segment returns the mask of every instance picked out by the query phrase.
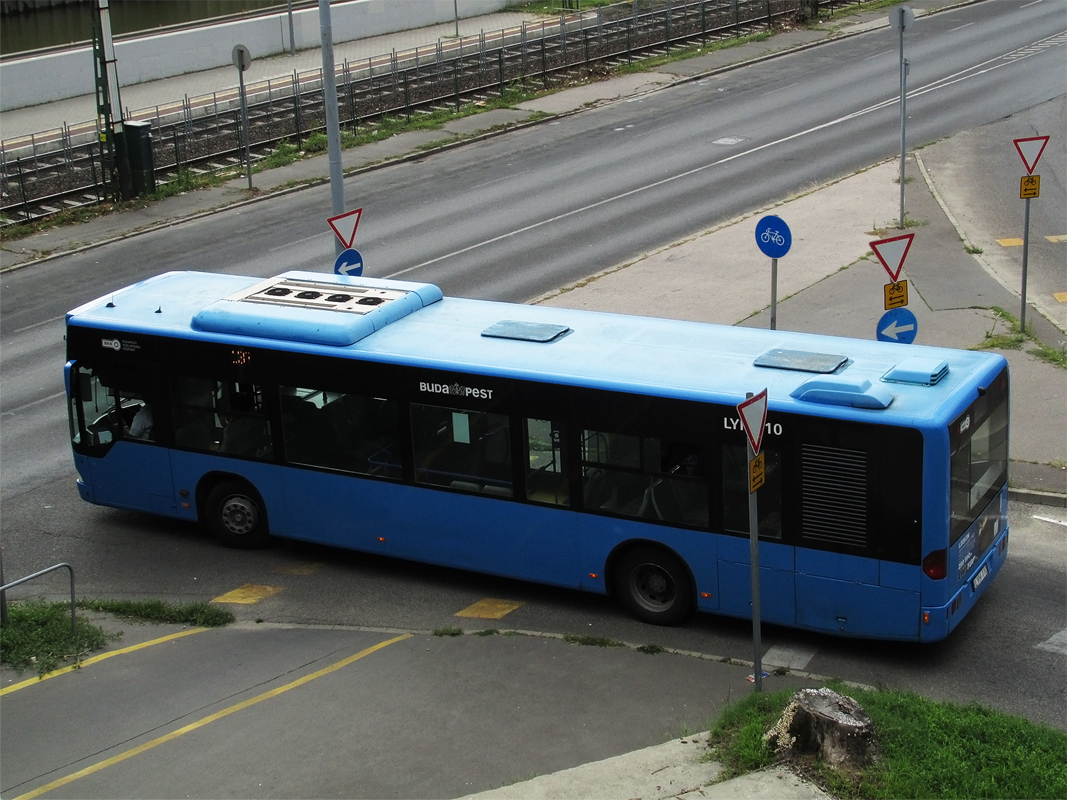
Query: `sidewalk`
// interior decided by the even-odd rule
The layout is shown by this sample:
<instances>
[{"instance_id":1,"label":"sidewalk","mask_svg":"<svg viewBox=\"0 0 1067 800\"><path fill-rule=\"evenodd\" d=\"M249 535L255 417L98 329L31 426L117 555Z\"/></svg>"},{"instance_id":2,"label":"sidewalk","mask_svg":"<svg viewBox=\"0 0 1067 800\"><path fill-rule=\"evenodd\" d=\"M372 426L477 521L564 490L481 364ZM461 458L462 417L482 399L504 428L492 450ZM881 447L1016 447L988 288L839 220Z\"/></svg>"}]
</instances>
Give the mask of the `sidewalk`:
<instances>
[{"instance_id":1,"label":"sidewalk","mask_svg":"<svg viewBox=\"0 0 1067 800\"><path fill-rule=\"evenodd\" d=\"M883 311L881 297L886 272L870 253L869 241L888 235L897 214L896 165L886 162L696 235L538 299L536 303L761 327L769 325L769 309L753 312L769 295L767 260L752 244L753 222L769 212L787 219L794 233L793 248L781 263L777 315L779 328L870 338ZM989 307L1017 308L1018 298L996 280L986 263L963 250L971 232L958 229L947 210L934 182L918 176L936 172L943 152L939 143L923 149L907 170L916 177L908 192L910 216L927 222L916 235L923 241L923 256L909 259L904 273L915 295L909 307L917 317L923 343L965 348L980 345L997 323ZM707 752L705 737L692 737L476 795L480 797L519 798L822 798L828 795L782 767L711 785L722 768L698 758ZM249 200L244 176L219 187L167 199L140 210L129 211L5 244L0 255L0 273L61 253L94 246L235 205L252 203L276 191L291 192L328 179L326 155L255 175L256 196ZM1067 373L1022 351L1003 351L1011 366L1013 385L1011 498L1019 502L1067 505ZM674 82L825 40L829 36L887 25L884 10L854 16L844 31L800 30L657 69L563 91L506 109L451 122L444 128L460 142L496 134L497 127L526 124L535 114L564 115L598 104L655 90ZM411 154L422 144L442 139L441 131L408 133L342 154L346 173ZM1041 340L1053 346L1067 337L1043 317L1034 313L1035 332ZM950 4L936 0L912 0L917 15Z\"/></svg>"}]
</instances>

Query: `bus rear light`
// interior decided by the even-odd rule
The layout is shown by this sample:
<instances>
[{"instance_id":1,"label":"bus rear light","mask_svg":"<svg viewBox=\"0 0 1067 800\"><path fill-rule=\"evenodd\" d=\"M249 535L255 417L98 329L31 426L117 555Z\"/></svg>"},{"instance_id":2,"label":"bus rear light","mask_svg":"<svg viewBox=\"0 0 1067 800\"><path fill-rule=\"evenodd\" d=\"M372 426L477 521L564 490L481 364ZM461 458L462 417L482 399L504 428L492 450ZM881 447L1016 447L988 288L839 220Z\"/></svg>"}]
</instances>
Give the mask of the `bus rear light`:
<instances>
[{"instance_id":1,"label":"bus rear light","mask_svg":"<svg viewBox=\"0 0 1067 800\"><path fill-rule=\"evenodd\" d=\"M947 574L947 549L940 549L930 553L923 559L922 566L923 572L930 578L934 580L941 580L945 578Z\"/></svg>"},{"instance_id":2,"label":"bus rear light","mask_svg":"<svg viewBox=\"0 0 1067 800\"><path fill-rule=\"evenodd\" d=\"M962 603L962 596L957 596L952 602L950 608L950 615L954 615L959 609Z\"/></svg>"}]
</instances>

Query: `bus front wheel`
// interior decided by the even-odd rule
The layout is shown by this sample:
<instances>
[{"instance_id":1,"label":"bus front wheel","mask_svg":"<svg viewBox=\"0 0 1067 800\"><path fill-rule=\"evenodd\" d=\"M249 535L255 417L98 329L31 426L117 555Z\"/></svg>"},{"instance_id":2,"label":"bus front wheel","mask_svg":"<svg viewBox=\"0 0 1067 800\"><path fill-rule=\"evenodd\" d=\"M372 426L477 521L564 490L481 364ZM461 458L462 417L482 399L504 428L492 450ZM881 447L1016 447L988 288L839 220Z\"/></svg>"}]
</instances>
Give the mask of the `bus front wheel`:
<instances>
[{"instance_id":1,"label":"bus front wheel","mask_svg":"<svg viewBox=\"0 0 1067 800\"><path fill-rule=\"evenodd\" d=\"M223 481L212 488L205 501L205 522L211 533L225 546L243 549L255 549L265 547L270 539L265 512L258 494L245 483L238 481Z\"/></svg>"},{"instance_id":2,"label":"bus front wheel","mask_svg":"<svg viewBox=\"0 0 1067 800\"><path fill-rule=\"evenodd\" d=\"M644 547L631 550L622 557L615 571L615 589L618 597L626 609L639 620L658 625L673 625L682 621L693 608L694 596L688 573L682 561L663 549Z\"/></svg>"}]
</instances>

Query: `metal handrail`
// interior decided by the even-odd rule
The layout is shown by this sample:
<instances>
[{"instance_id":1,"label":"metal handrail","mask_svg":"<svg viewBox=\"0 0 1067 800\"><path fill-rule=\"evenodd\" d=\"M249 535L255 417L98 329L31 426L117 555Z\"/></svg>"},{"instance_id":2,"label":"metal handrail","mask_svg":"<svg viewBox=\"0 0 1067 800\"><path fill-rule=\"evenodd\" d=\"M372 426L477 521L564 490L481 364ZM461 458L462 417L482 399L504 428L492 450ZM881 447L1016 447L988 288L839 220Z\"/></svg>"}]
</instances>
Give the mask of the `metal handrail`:
<instances>
[{"instance_id":1,"label":"metal handrail","mask_svg":"<svg viewBox=\"0 0 1067 800\"><path fill-rule=\"evenodd\" d=\"M0 594L6 607L6 590L27 582L61 568L66 568L70 574L70 597L71 619L71 633L73 637L76 632L75 607L75 593L74 570L68 563L60 563L7 584L0 586Z\"/></svg>"}]
</instances>

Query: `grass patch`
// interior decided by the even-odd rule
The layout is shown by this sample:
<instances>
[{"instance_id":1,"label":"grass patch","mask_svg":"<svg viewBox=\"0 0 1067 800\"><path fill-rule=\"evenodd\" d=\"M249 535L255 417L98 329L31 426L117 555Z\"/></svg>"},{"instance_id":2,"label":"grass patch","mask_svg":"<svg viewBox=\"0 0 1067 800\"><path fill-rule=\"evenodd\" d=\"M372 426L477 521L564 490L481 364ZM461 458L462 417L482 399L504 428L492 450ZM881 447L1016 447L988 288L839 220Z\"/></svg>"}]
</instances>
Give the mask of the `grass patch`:
<instances>
[{"instance_id":1,"label":"grass patch","mask_svg":"<svg viewBox=\"0 0 1067 800\"><path fill-rule=\"evenodd\" d=\"M66 661L78 662L83 655L120 638L122 633L107 633L101 627L75 615L75 635L71 634L70 604L65 602L49 602L38 599L11 603L9 607L9 623L0 630L0 661L18 670L34 668L42 675L57 669ZM111 613L124 619L140 622L178 624L205 627L219 627L232 623L235 618L230 612L203 602L174 604L159 600L138 601L93 599L76 601L76 607L82 610Z\"/></svg>"},{"instance_id":2,"label":"grass patch","mask_svg":"<svg viewBox=\"0 0 1067 800\"><path fill-rule=\"evenodd\" d=\"M666 652L665 648L656 644L645 644L636 648L638 652L651 655L660 654Z\"/></svg>"},{"instance_id":3,"label":"grass patch","mask_svg":"<svg viewBox=\"0 0 1067 800\"><path fill-rule=\"evenodd\" d=\"M77 601L77 606L82 609L113 614L122 618L144 623L189 625L200 627L220 627L233 623L235 619L234 615L229 611L205 602L173 603L155 599L141 600L110 600L97 598Z\"/></svg>"},{"instance_id":4,"label":"grass patch","mask_svg":"<svg viewBox=\"0 0 1067 800\"><path fill-rule=\"evenodd\" d=\"M499 631L496 629L484 629L474 633L473 635L482 637L489 636L498 635Z\"/></svg>"},{"instance_id":5,"label":"grass patch","mask_svg":"<svg viewBox=\"0 0 1067 800\"><path fill-rule=\"evenodd\" d=\"M847 689L837 684L834 688L856 699L872 718L883 754L878 763L852 774L837 772L818 760L806 765L805 774L837 798L1061 798L1067 796L1067 733L978 706L931 701L909 692ZM752 693L727 708L711 732L710 744L714 748L710 757L724 764L724 779L772 764L776 757L763 742L763 736L777 721L792 695L792 689L769 694Z\"/></svg>"},{"instance_id":6,"label":"grass patch","mask_svg":"<svg viewBox=\"0 0 1067 800\"><path fill-rule=\"evenodd\" d=\"M453 637L462 636L464 633L463 629L457 626L449 626L441 628L435 629L431 632L434 636L443 637Z\"/></svg>"},{"instance_id":7,"label":"grass patch","mask_svg":"<svg viewBox=\"0 0 1067 800\"><path fill-rule=\"evenodd\" d=\"M73 637L71 630L70 603L30 600L9 604L9 623L0 629L0 661L18 670L35 668L40 676L57 669L64 661L73 660L77 662L81 656L119 638L121 633L109 634L86 620L76 618Z\"/></svg>"},{"instance_id":8,"label":"grass patch","mask_svg":"<svg viewBox=\"0 0 1067 800\"><path fill-rule=\"evenodd\" d=\"M611 639L607 637L569 634L565 634L562 639L567 643L585 646L610 647L625 647L624 643Z\"/></svg>"},{"instance_id":9,"label":"grass patch","mask_svg":"<svg viewBox=\"0 0 1067 800\"><path fill-rule=\"evenodd\" d=\"M1002 308L994 306L990 309L994 315L993 325L986 333L983 342L971 348L976 350L987 349L999 349L1020 350L1027 341L1033 342L1035 346L1027 350L1027 353L1041 360L1063 369L1067 370L1067 344L1062 344L1058 347L1046 345L1035 339L1031 330L1024 332L1020 330L1018 319Z\"/></svg>"}]
</instances>

